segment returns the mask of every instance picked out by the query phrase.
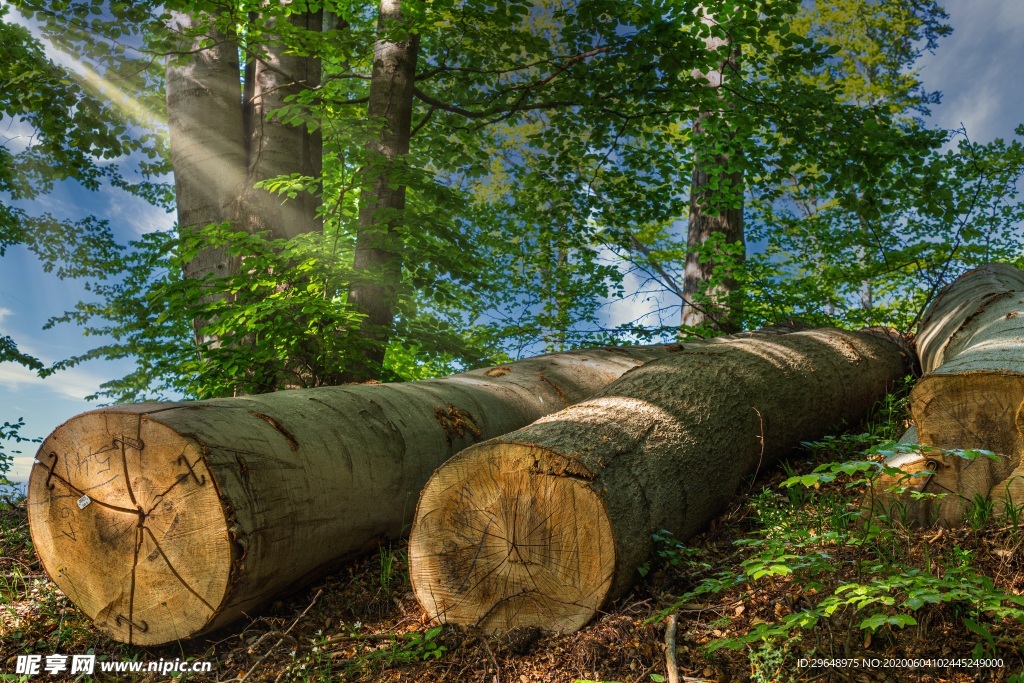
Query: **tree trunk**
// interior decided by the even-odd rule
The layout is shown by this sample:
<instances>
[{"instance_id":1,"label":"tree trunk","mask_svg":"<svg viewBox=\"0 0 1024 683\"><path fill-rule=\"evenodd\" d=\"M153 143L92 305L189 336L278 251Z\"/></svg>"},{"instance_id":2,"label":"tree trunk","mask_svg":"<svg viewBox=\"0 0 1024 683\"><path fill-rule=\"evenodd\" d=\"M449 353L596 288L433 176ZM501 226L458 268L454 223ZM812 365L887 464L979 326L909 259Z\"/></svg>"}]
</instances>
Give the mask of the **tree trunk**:
<instances>
[{"instance_id":1,"label":"tree trunk","mask_svg":"<svg viewBox=\"0 0 1024 683\"><path fill-rule=\"evenodd\" d=\"M409 153L415 77L419 40L416 34L407 34L404 40L392 41L382 38L376 42L369 92L368 116L372 120L381 119L383 123L379 138L369 144L369 157L366 167L366 182L360 199L359 222L354 261L354 274L349 293L349 299L355 310L365 315L360 330L365 363L347 373L346 380L361 381L379 376L393 323L401 279L402 260L400 227L405 206L406 187L403 179L393 177L401 174L400 160ZM377 31L382 34L404 24L400 0L381 0Z\"/></svg>"},{"instance_id":2,"label":"tree trunk","mask_svg":"<svg viewBox=\"0 0 1024 683\"><path fill-rule=\"evenodd\" d=\"M725 208L721 199L723 188L728 187L742 200L742 172L717 173L718 188L709 187L708 161L717 168L729 164L729 155L713 155L710 160L700 153L696 153L690 192L690 204L681 319L681 326L693 328L710 325L711 329L727 332L737 332L740 328L741 303L735 280L727 276L714 286L709 286L716 264L714 254L700 253L708 249L704 245L714 234L721 234L727 244L744 243L743 215L742 204ZM708 80L707 87L720 91L726 69L736 70L738 63L738 51L733 50L731 57L724 60L721 67L706 73L695 70L692 76ZM721 114L702 112L693 126L693 136L698 149L708 121ZM706 51L715 52L730 44L729 38L713 36L705 40ZM709 26L715 23L713 17L705 11L702 21Z\"/></svg>"},{"instance_id":3,"label":"tree trunk","mask_svg":"<svg viewBox=\"0 0 1024 683\"><path fill-rule=\"evenodd\" d=\"M29 482L29 522L35 548L48 574L79 608L113 639L152 646L206 632L260 606L285 590L323 573L344 558L405 533L419 492L433 470L462 447L512 430L585 397L644 362L668 355L669 346L592 349L550 355L443 379L397 384L332 387L194 402L123 405L85 413L62 425L42 443Z\"/></svg>"},{"instance_id":4,"label":"tree trunk","mask_svg":"<svg viewBox=\"0 0 1024 683\"><path fill-rule=\"evenodd\" d=\"M289 239L301 234L322 230L322 221L318 214L321 198L319 194L303 192L291 199L253 187L256 183L281 176L296 175L320 179L322 166L322 136L318 125L286 123L272 113L290 104L287 100L306 90L317 88L321 81L320 59L311 55L297 55L279 38L263 46L263 54L252 62L247 78L246 122L248 183L239 201L238 214L240 226L250 232L269 231L271 238ZM322 11L291 14L286 18L294 27L306 31L320 31L323 23ZM272 18L265 21L272 32L274 23L285 19ZM315 115L307 110L306 117L311 120Z\"/></svg>"},{"instance_id":5,"label":"tree trunk","mask_svg":"<svg viewBox=\"0 0 1024 683\"><path fill-rule=\"evenodd\" d=\"M634 370L585 401L517 431L467 449L435 472L420 497L408 549L414 594L432 619L476 626L490 632L526 625L570 632L582 627L602 606L628 589L652 549L652 534L664 528L684 541L732 501L741 482L804 441L821 437L842 422L858 423L877 399L908 370L909 354L895 335L822 329L775 337L758 334L685 344L683 351Z\"/></svg>"},{"instance_id":6,"label":"tree trunk","mask_svg":"<svg viewBox=\"0 0 1024 683\"><path fill-rule=\"evenodd\" d=\"M171 159L174 171L175 193L179 230L185 233L230 220L235 201L245 184L245 140L240 102L238 45L233 36L221 34L211 27L213 46L200 50L201 37L190 37L183 48L192 51L188 58L169 58L166 69L166 90ZM211 247L203 250L185 266L185 277L198 280L207 276L222 277L232 274L233 263L223 247ZM172 12L171 29L188 34L196 28L197 19L188 13ZM197 343L210 342L199 337L199 329L205 321L195 321Z\"/></svg>"},{"instance_id":7,"label":"tree trunk","mask_svg":"<svg viewBox=\"0 0 1024 683\"><path fill-rule=\"evenodd\" d=\"M1024 442L1020 421L1024 415L1024 284L1024 272L1006 264L991 263L967 272L941 291L922 318L917 337L917 347L924 375L910 394L910 410L922 452L907 454L889 463L910 474L927 470L935 473L908 479L903 484L919 492L946 495L940 498L892 494L887 489L898 483L891 477L882 478L874 485L875 506L899 521L918 526L961 524L975 496L992 496L1004 502L1011 494L1019 507L1024 501L1017 478L1023 473L1013 471L1020 465ZM999 456L966 458L940 449L986 449Z\"/></svg>"},{"instance_id":8,"label":"tree trunk","mask_svg":"<svg viewBox=\"0 0 1024 683\"><path fill-rule=\"evenodd\" d=\"M320 200L319 194L301 193L291 201L252 186L258 182L279 176L296 175L319 178L321 173L322 141L319 126L291 126L269 114L285 105L285 98L320 84L320 66L317 57L296 55L278 39L265 46L260 59L247 64L245 82L241 84L238 44L234 36L220 33L206 17L172 11L171 28L187 35L188 58L167 60L166 85L171 154L179 228L185 232L228 221L250 232L269 231L272 238L287 238L323 227L317 215ZM204 249L185 266L185 278L200 279L209 275L219 278L236 274L239 266L221 246ZM320 12L291 15L289 19L297 28L320 30L322 19ZM197 343L210 344L218 340L199 337L199 329L209 321L195 320ZM202 41L212 37L214 45L200 50ZM204 34L192 37L200 23L204 25Z\"/></svg>"},{"instance_id":9,"label":"tree trunk","mask_svg":"<svg viewBox=\"0 0 1024 683\"><path fill-rule=\"evenodd\" d=\"M316 88L321 84L321 66L319 58L313 55L301 54L280 35L279 24L287 24L285 34L295 29L307 33L322 31L323 12L292 13L286 17L254 16L251 23L261 22L269 35L265 45L251 48L260 52L247 63L245 80L246 97L243 103L246 124L247 154L247 183L238 198L234 216L236 227L252 233L267 232L269 239L291 239L301 234L322 231L323 223L319 211L322 200L322 136L316 112L304 107L300 114L304 121L296 125L281 116L281 108L295 108L294 97ZM280 358L251 369L250 387L258 387L257 392L301 386L310 374L300 352L292 358ZM300 191L293 197L255 186L261 182L284 176L314 178L318 186L312 191ZM276 279L279 290L305 287L306 282L284 280L279 275ZM244 343L256 343L251 336ZM294 316L301 317L301 312L295 311Z\"/></svg>"}]
</instances>

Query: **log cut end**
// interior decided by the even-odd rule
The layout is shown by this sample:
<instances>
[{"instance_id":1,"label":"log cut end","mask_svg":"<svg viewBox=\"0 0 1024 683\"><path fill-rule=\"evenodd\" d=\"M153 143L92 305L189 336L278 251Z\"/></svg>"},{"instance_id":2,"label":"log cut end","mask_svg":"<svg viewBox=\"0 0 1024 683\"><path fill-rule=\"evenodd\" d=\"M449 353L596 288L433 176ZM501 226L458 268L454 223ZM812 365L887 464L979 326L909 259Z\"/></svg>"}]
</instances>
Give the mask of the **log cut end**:
<instances>
[{"instance_id":1,"label":"log cut end","mask_svg":"<svg viewBox=\"0 0 1024 683\"><path fill-rule=\"evenodd\" d=\"M203 457L196 445L170 428L147 419L141 413L107 410L85 413L62 425L41 444L29 481L29 523L34 546L49 577L89 617L115 640L143 645L161 644L195 635L210 622L227 591L232 561L232 545L219 495Z\"/></svg>"},{"instance_id":2,"label":"log cut end","mask_svg":"<svg viewBox=\"0 0 1024 683\"><path fill-rule=\"evenodd\" d=\"M611 590L617 556L612 527L602 499L591 487L592 475L572 460L527 444L493 443L469 448L436 472L422 494L411 533L409 547L411 581L418 601L436 621L477 627L486 632L506 631L522 625L569 632L579 629L592 618Z\"/></svg>"},{"instance_id":3,"label":"log cut end","mask_svg":"<svg viewBox=\"0 0 1024 683\"><path fill-rule=\"evenodd\" d=\"M925 527L936 525L950 527L962 524L969 507L979 498L1000 497L1017 506L1024 505L1024 492L1019 477L1011 476L1020 463L1024 447L1024 377L1013 372L982 371L959 373L945 373L940 371L926 375L911 392L911 411L916 421L916 437L923 445L918 452L906 454L886 463L905 472L904 478L882 477L873 485L875 508L910 526ZM967 458L945 452L955 450L988 450L998 455ZM906 487L907 493L895 494L891 488ZM922 497L914 493L936 494Z\"/></svg>"},{"instance_id":4,"label":"log cut end","mask_svg":"<svg viewBox=\"0 0 1024 683\"><path fill-rule=\"evenodd\" d=\"M914 417L920 442L941 448L983 449L1018 457L1024 452L1024 375L1009 371L980 370L951 373L938 372L925 376L911 392L911 413Z\"/></svg>"}]
</instances>

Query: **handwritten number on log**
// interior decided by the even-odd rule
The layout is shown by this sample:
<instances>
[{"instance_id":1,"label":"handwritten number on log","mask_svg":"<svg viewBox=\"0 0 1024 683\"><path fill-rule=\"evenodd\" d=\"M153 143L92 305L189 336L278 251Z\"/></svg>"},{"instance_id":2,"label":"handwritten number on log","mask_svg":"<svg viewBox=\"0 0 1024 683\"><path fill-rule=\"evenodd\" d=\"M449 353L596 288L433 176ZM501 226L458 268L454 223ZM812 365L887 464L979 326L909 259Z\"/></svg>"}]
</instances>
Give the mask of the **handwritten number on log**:
<instances>
[{"instance_id":1,"label":"handwritten number on log","mask_svg":"<svg viewBox=\"0 0 1024 683\"><path fill-rule=\"evenodd\" d=\"M72 512L69 508L63 507L60 510L60 517L66 520L67 526L67 530L62 530L61 533L75 542L77 542L77 537L70 518L72 516Z\"/></svg>"},{"instance_id":2,"label":"handwritten number on log","mask_svg":"<svg viewBox=\"0 0 1024 683\"><path fill-rule=\"evenodd\" d=\"M52 458L52 462L49 466L47 477L45 483L46 488L49 490L53 490L55 485L51 483L51 480L54 475L54 470L56 466L58 461L58 457L56 453L51 451L48 455Z\"/></svg>"}]
</instances>

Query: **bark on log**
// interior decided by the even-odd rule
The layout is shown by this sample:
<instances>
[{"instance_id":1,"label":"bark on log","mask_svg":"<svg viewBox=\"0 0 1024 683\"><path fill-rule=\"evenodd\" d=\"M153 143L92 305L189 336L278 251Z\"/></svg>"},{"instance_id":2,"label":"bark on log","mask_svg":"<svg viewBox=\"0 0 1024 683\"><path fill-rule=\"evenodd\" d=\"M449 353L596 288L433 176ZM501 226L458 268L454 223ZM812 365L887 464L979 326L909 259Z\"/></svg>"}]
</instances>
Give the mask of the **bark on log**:
<instances>
[{"instance_id":1,"label":"bark on log","mask_svg":"<svg viewBox=\"0 0 1024 683\"><path fill-rule=\"evenodd\" d=\"M630 372L588 400L501 437L468 448L440 468L429 481L419 501L408 548L414 595L433 619L498 631L526 625L570 632L583 626L603 604L625 592L637 575L637 567L651 554L653 532L666 528L680 540L691 536L729 503L741 481L803 441L820 437L843 421L858 422L886 389L908 371L910 355L900 340L880 332L850 332L825 329L774 337L726 338L718 343L687 343L683 351Z\"/></svg>"},{"instance_id":2,"label":"bark on log","mask_svg":"<svg viewBox=\"0 0 1024 683\"><path fill-rule=\"evenodd\" d=\"M477 441L511 431L584 398L639 364L668 355L669 346L591 349L549 355L436 380L396 384L333 387L195 402L124 405L83 413L57 428L41 445L29 482L29 523L36 550L50 578L97 626L115 639L143 645L161 644L212 630L306 580L319 576L342 559L407 531L419 491L435 468L456 452Z\"/></svg>"},{"instance_id":3,"label":"bark on log","mask_svg":"<svg viewBox=\"0 0 1024 683\"><path fill-rule=\"evenodd\" d=\"M1024 479L1012 485L1010 480L1023 474L1013 472L1020 465L1024 444L1020 421L1024 419L1024 315L1024 272L1007 264L991 263L967 272L941 291L922 318L916 342L924 375L910 394L910 411L922 449L921 453L905 455L890 463L909 473L928 470L935 474L906 480L903 485L924 493L945 494L942 498L914 499L907 494L894 495L886 490L898 482L884 476L874 485L876 505L888 510L898 501L897 516L913 526L959 525L975 496L1005 498L1016 490L1016 505L1024 505ZM986 449L1000 455L996 458L981 457L972 459L943 454L940 449Z\"/></svg>"}]
</instances>

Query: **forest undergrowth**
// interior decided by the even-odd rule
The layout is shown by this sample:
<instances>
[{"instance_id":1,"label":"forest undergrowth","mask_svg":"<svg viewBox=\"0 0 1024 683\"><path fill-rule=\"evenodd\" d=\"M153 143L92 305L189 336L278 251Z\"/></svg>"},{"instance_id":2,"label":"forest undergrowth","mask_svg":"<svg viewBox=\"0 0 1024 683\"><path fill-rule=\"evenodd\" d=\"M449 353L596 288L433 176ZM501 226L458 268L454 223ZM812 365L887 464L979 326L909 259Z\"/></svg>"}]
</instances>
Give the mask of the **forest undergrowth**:
<instances>
[{"instance_id":1,"label":"forest undergrowth","mask_svg":"<svg viewBox=\"0 0 1024 683\"><path fill-rule=\"evenodd\" d=\"M106 639L43 574L29 537L24 500L7 498L0 505L0 680L76 680L63 674L15 675L17 655L94 654L100 662L177 660L212 663L212 672L177 674L177 681L478 681L482 683L527 683L534 681L653 683L669 680L665 641L673 641L679 680L759 683L801 681L995 681L1024 682L1024 540L1020 508L997 509L985 500L970 501L967 525L954 529L910 530L901 525L900 509L866 516L862 508L864 494L907 425L905 392L890 395L866 423L811 444L744 483L732 505L701 534L682 543L665 533L655 535L655 550L635 589L577 634L547 634L529 628L490 638L458 628L429 625L408 584L405 543L393 544L229 627L199 639L156 648L133 647ZM168 680L158 673L98 673L77 680ZM810 666L817 660L844 660L847 666Z\"/></svg>"}]
</instances>

